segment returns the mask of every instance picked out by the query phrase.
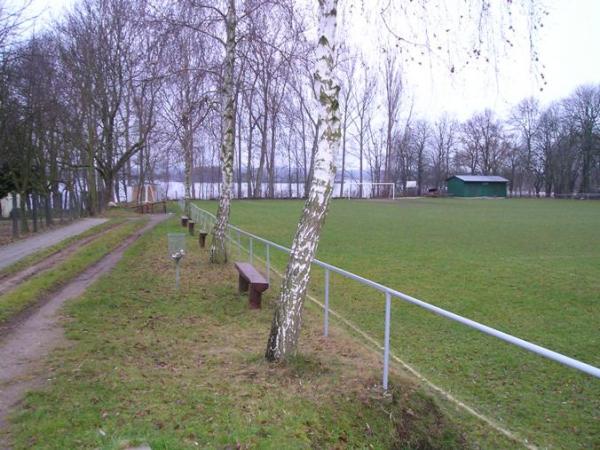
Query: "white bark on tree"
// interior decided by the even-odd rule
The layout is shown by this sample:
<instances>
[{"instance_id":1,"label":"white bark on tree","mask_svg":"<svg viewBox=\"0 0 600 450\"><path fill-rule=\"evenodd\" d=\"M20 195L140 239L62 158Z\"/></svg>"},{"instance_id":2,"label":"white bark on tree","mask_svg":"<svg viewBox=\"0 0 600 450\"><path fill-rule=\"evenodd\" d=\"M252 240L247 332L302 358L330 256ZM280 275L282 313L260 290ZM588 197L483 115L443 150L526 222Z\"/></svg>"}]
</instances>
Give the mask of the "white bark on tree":
<instances>
[{"instance_id":1,"label":"white bark on tree","mask_svg":"<svg viewBox=\"0 0 600 450\"><path fill-rule=\"evenodd\" d=\"M223 87L223 126L224 132L220 155L222 179L218 210L214 227L212 233L212 239L210 251L210 261L214 264L222 264L227 262L226 240L230 214L230 207L233 184L233 164L235 145L235 105L234 72L236 44L236 28L237 22L235 4L235 0L230 0L226 17L226 48Z\"/></svg>"},{"instance_id":2,"label":"white bark on tree","mask_svg":"<svg viewBox=\"0 0 600 450\"><path fill-rule=\"evenodd\" d=\"M182 143L184 154L184 183L185 189L184 200L185 204L184 211L185 215L189 217L191 214L191 200L193 161L193 132L191 112L189 106L191 102L190 95L190 86L189 49L186 45L184 48L182 57L183 61L183 94L184 104L189 107L182 115L181 119L183 136Z\"/></svg>"},{"instance_id":3,"label":"white bark on tree","mask_svg":"<svg viewBox=\"0 0 600 450\"><path fill-rule=\"evenodd\" d=\"M341 138L338 100L339 94L339 85L333 73L335 62L335 40L337 20L337 0L319 0L319 27L316 68L314 77L316 90L319 100L319 115L320 131L310 190L295 236L272 325L265 357L270 361L280 361L295 353L301 327L303 306L310 277L311 264L317 249L321 230L325 219L333 189L335 174L335 159Z\"/></svg>"}]
</instances>

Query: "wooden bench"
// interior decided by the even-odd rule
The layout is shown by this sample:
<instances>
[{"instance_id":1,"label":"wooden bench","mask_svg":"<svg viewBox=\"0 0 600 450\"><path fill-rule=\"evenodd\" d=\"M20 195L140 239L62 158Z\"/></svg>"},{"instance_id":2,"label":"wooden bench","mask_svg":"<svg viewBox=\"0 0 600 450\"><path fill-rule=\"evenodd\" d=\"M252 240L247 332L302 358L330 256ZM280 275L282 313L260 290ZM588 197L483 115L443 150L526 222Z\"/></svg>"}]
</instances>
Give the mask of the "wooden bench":
<instances>
[{"instance_id":1,"label":"wooden bench","mask_svg":"<svg viewBox=\"0 0 600 450\"><path fill-rule=\"evenodd\" d=\"M269 284L264 276L253 267L250 263L242 262L235 262L235 266L239 273L239 293L249 291L249 305L251 309L261 309L261 302L262 292L268 289Z\"/></svg>"},{"instance_id":2,"label":"wooden bench","mask_svg":"<svg viewBox=\"0 0 600 450\"><path fill-rule=\"evenodd\" d=\"M188 226L188 222L189 218L188 217L184 215L185 216L181 216L181 225L182 227L186 227Z\"/></svg>"}]
</instances>

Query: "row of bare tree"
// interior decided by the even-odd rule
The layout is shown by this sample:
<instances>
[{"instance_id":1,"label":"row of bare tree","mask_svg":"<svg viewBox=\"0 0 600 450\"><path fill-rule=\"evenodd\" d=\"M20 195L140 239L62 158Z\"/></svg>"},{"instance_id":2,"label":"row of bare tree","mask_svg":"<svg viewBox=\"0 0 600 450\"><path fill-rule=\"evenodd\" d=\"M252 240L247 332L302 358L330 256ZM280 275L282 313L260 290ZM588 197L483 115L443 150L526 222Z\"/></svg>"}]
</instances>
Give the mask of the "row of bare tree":
<instances>
[{"instance_id":1,"label":"row of bare tree","mask_svg":"<svg viewBox=\"0 0 600 450\"><path fill-rule=\"evenodd\" d=\"M290 1L247 1L237 8L235 2L82 0L59 23L26 39L15 39L20 25L19 16L2 9L0 84L2 127L2 192L19 191L23 210L34 192L52 221L51 211L80 204L92 215L113 199L130 201L127 186L171 179L182 173L187 198L197 197L193 184L204 181L202 174L220 166L221 142L225 129L223 96L227 67L227 28L233 29L230 67L233 98L231 124L234 151L231 169L235 178L232 196L275 197L276 182L287 182L289 195L308 195L320 128L316 113L318 100L312 80L317 43L305 36L315 20ZM408 180L416 180L418 195L427 187L443 188L445 178L454 173L502 174L510 179L512 192L525 194L587 192L599 190L599 159L600 95L598 86L581 87L569 98L543 109L531 98L518 104L509 118L501 121L490 111L480 112L462 124L446 116L431 122L416 117L405 93L398 53L388 48L382 61L373 64L368 56L342 48L336 67L341 86L340 97L341 147L337 160L340 196L349 193L350 181L394 182L402 193ZM352 195L363 195L361 185Z\"/></svg>"},{"instance_id":2,"label":"row of bare tree","mask_svg":"<svg viewBox=\"0 0 600 450\"><path fill-rule=\"evenodd\" d=\"M462 123L445 116L433 122L408 119L400 132L392 137L392 157L389 181L396 182L401 190L406 190L406 182L411 179L417 182L417 195L421 195L425 187L443 189L447 178L454 174L502 175L510 180L510 189L513 195L556 195L578 193L592 193L600 191L600 85L579 87L570 97L542 108L537 100L531 98L525 99L515 106L505 120L499 118L490 110L477 113ZM373 181L385 181L383 144L373 147L381 153L367 156Z\"/></svg>"}]
</instances>

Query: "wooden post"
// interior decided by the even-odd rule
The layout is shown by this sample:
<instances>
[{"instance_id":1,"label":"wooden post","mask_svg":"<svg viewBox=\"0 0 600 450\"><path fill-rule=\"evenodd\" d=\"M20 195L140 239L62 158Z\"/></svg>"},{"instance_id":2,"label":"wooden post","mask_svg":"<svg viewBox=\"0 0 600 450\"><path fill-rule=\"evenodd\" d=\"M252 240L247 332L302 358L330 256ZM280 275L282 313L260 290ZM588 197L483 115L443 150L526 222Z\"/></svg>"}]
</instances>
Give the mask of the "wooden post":
<instances>
[{"instance_id":1,"label":"wooden post","mask_svg":"<svg viewBox=\"0 0 600 450\"><path fill-rule=\"evenodd\" d=\"M183 227L187 227L189 218L186 216L181 216L181 226Z\"/></svg>"},{"instance_id":2,"label":"wooden post","mask_svg":"<svg viewBox=\"0 0 600 450\"><path fill-rule=\"evenodd\" d=\"M188 223L188 230L190 235L193 236L194 234L194 230L195 222L191 220L189 220Z\"/></svg>"},{"instance_id":3,"label":"wooden post","mask_svg":"<svg viewBox=\"0 0 600 450\"><path fill-rule=\"evenodd\" d=\"M247 280L240 275L238 278L238 291L240 294L248 291L249 287L249 284Z\"/></svg>"},{"instance_id":4,"label":"wooden post","mask_svg":"<svg viewBox=\"0 0 600 450\"><path fill-rule=\"evenodd\" d=\"M199 242L200 248L204 248L205 246L206 237L208 233L203 231L200 231L199 234Z\"/></svg>"}]
</instances>

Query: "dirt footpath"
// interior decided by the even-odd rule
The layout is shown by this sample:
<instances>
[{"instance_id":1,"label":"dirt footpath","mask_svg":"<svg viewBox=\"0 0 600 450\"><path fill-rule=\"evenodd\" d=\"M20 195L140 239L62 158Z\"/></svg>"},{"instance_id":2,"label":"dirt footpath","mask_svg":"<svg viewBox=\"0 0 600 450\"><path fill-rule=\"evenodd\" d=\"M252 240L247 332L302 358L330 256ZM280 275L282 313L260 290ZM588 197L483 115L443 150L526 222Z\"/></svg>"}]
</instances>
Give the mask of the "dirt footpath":
<instances>
[{"instance_id":1,"label":"dirt footpath","mask_svg":"<svg viewBox=\"0 0 600 450\"><path fill-rule=\"evenodd\" d=\"M40 261L25 268L16 273L8 275L4 275L0 274L0 293L5 294L33 276L44 272L63 262L69 257L81 248L94 241L123 224L115 224L91 236L76 241L52 254Z\"/></svg>"},{"instance_id":2,"label":"dirt footpath","mask_svg":"<svg viewBox=\"0 0 600 450\"><path fill-rule=\"evenodd\" d=\"M17 242L0 247L0 270L31 254L56 244L72 236L77 235L91 228L107 221L109 219L101 218L88 219L80 220L72 224L64 226L54 230L36 235Z\"/></svg>"},{"instance_id":3,"label":"dirt footpath","mask_svg":"<svg viewBox=\"0 0 600 450\"><path fill-rule=\"evenodd\" d=\"M143 234L168 217L167 215L152 215L146 225L125 240L119 247L95 264L91 266L57 292L44 301L43 305L21 321L13 324L0 338L0 448L10 448L3 435L7 424L7 419L12 409L21 399L26 391L42 384L44 379L39 370L42 366L44 358L49 352L64 342L64 335L58 312L64 303L68 300L81 296L90 285L113 268L121 258L125 250Z\"/></svg>"}]
</instances>

